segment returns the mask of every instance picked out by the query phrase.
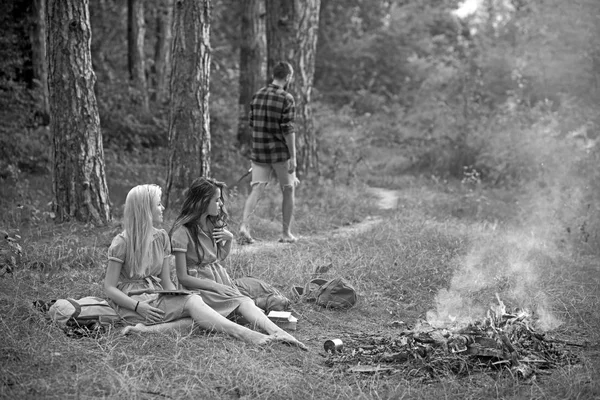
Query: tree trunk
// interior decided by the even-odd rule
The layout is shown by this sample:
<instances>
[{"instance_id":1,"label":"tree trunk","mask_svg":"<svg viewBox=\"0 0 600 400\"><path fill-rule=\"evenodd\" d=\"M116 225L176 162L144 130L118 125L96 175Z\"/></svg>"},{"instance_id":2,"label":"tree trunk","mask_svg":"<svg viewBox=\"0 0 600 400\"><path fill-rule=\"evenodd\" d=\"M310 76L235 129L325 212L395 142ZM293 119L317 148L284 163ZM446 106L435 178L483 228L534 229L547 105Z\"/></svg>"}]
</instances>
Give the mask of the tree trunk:
<instances>
[{"instance_id":1,"label":"tree trunk","mask_svg":"<svg viewBox=\"0 0 600 400\"><path fill-rule=\"evenodd\" d=\"M165 205L168 206L170 191L174 188L187 188L195 178L202 176L207 177L210 173L210 158L211 142L209 126L209 111L210 43L210 0L175 0L173 32L173 56L171 78L169 128L169 149L170 153L166 189Z\"/></svg>"},{"instance_id":2,"label":"tree trunk","mask_svg":"<svg viewBox=\"0 0 600 400\"><path fill-rule=\"evenodd\" d=\"M47 50L46 45L47 28L46 19L46 0L32 0L32 21L30 37L32 48L32 59L33 73L40 99L39 107L43 116L42 120L46 126L50 113L48 83L48 69L46 59Z\"/></svg>"},{"instance_id":3,"label":"tree trunk","mask_svg":"<svg viewBox=\"0 0 600 400\"><path fill-rule=\"evenodd\" d=\"M145 69L144 37L146 29L144 14L144 6L143 0L128 0L128 64L130 79L137 92L137 97L134 101L139 101L144 111L149 112L149 102L146 78Z\"/></svg>"},{"instance_id":4,"label":"tree trunk","mask_svg":"<svg viewBox=\"0 0 600 400\"><path fill-rule=\"evenodd\" d=\"M110 211L108 191L106 180L100 124L94 88L96 79L91 62L91 32L89 18L88 0L49 0L47 4L49 33L48 38L49 89L50 97L51 122L50 126L53 138L53 181L54 203L57 221L61 222L73 219L103 225L110 221Z\"/></svg>"},{"instance_id":5,"label":"tree trunk","mask_svg":"<svg viewBox=\"0 0 600 400\"><path fill-rule=\"evenodd\" d=\"M156 101L160 104L165 103L168 99L168 89L171 61L172 28L173 16L173 0L160 0L157 7L156 28L156 33L155 60L154 64Z\"/></svg>"},{"instance_id":6,"label":"tree trunk","mask_svg":"<svg viewBox=\"0 0 600 400\"><path fill-rule=\"evenodd\" d=\"M311 95L313 82L320 4L320 0L266 0L267 20L266 24L267 36L267 76L272 77L272 69L278 61L287 61L291 63L294 69L294 81L290 91L294 95L296 102L297 159L299 172L305 174L312 169L318 174L318 165L317 142L311 106Z\"/></svg>"},{"instance_id":7,"label":"tree trunk","mask_svg":"<svg viewBox=\"0 0 600 400\"><path fill-rule=\"evenodd\" d=\"M252 96L266 82L266 55L265 20L265 5L264 0L247 0L240 2L242 13L241 25L240 66L239 84L240 88L238 107L238 124L237 141L244 152L249 151L252 141L252 131L250 127L248 118Z\"/></svg>"}]
</instances>

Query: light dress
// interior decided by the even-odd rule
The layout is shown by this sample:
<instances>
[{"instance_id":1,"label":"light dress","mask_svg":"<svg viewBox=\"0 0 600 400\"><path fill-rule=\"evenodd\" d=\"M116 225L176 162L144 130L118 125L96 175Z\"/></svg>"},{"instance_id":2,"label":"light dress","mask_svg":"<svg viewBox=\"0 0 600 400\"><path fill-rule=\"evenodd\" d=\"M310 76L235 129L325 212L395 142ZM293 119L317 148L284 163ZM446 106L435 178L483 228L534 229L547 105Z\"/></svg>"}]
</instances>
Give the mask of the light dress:
<instances>
[{"instance_id":1,"label":"light dress","mask_svg":"<svg viewBox=\"0 0 600 400\"><path fill-rule=\"evenodd\" d=\"M184 252L188 275L202 279L208 279L224 285L230 286L236 290L238 294L233 296L220 294L210 290L199 289L195 288L188 288L181 285L181 289L192 290L200 295L206 304L223 316L227 317L243 303L248 301L253 302L252 299L241 294L233 282L225 268L221 266L219 262L225 259L229 252L221 245L216 243L211 236L199 229L199 246L200 256L198 253L190 232L187 227L181 226L172 234L171 239L172 253Z\"/></svg>"},{"instance_id":2,"label":"light dress","mask_svg":"<svg viewBox=\"0 0 600 400\"><path fill-rule=\"evenodd\" d=\"M126 294L132 290L147 288L159 290L163 289L160 283L161 279L159 277L161 273L164 259L170 255L170 242L167 232L163 229L153 228L153 237L150 246L150 257L142 273L136 274L126 262L127 247L124 233L117 235L113 240L108 250L108 259L122 264L121 270L117 287ZM184 309L185 304L192 295L166 295L145 293L131 296L134 300L141 301L151 300L149 304L165 312L163 322L168 322L190 316ZM131 309L120 306L108 298L109 303L122 318L129 324L143 323L149 325L141 315Z\"/></svg>"}]
</instances>

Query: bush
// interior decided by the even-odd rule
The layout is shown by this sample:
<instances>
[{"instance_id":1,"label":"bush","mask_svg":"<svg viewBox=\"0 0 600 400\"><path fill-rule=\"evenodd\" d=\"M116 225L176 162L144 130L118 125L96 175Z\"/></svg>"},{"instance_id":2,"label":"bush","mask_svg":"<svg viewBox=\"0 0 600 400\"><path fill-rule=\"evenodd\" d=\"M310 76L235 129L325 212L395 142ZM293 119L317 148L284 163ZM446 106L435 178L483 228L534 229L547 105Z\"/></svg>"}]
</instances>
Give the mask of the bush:
<instances>
[{"instance_id":1,"label":"bush","mask_svg":"<svg viewBox=\"0 0 600 400\"><path fill-rule=\"evenodd\" d=\"M5 86L0 92L0 117L3 121L0 127L0 179L15 179L20 172L35 173L46 173L50 171L51 152L49 150L51 146L50 132L44 121L40 120L36 111L36 96L34 91L27 89L23 83L7 82Z\"/></svg>"}]
</instances>

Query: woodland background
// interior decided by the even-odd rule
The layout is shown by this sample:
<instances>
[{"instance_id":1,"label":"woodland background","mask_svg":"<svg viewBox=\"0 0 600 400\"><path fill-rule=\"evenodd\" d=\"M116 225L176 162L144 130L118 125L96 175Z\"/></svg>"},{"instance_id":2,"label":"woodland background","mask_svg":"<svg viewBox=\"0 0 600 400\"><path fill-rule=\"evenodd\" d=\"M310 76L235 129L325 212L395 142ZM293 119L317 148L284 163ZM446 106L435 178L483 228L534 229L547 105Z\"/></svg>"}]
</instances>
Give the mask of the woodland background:
<instances>
[{"instance_id":1,"label":"woodland background","mask_svg":"<svg viewBox=\"0 0 600 400\"><path fill-rule=\"evenodd\" d=\"M476 12L460 19L456 13L457 1L378 1L372 2L323 0L320 6L312 107L317 117L334 115L360 128L356 140L327 137L328 118L316 125L319 164L307 172L328 179L354 174L366 148L394 148L399 159L390 166L396 173L413 172L463 179L466 167L490 185L516 185L538 179L543 173L541 153L563 148L571 159L555 161L567 170L580 160L568 150L573 136L594 141L597 123L594 106L598 98L599 51L594 39L598 30L596 2L583 0L567 4L552 0L529 2L489 0L481 3ZM154 158L156 163L163 163L167 145L168 105L156 81L157 15L165 4L157 0L144 2L146 76L149 92L141 96L128 72L127 5L123 2L101 1L90 3L93 65L97 78L96 91L106 163L125 159L130 163ZM41 175L51 173L51 131L33 72L30 34L33 30L32 1L3 2L1 74L3 113L0 177L8 184L23 188L28 174ZM239 138L238 118L241 2L217 1L211 3L210 128L214 174L223 178L241 176L246 168ZM534 138L521 134L538 122L553 127L549 138ZM140 96L150 98L147 110L140 102ZM113 203L119 204L118 188L113 194ZM158 184L166 178L157 175Z\"/></svg>"},{"instance_id":2,"label":"woodland background","mask_svg":"<svg viewBox=\"0 0 600 400\"><path fill-rule=\"evenodd\" d=\"M298 188L294 230L301 236L297 246L273 247L280 224L279 189L271 184L252 223L264 251L240 250L226 262L232 276L254 275L286 290L315 276L344 276L360 291L359 305L344 313L297 304L300 328L295 334L312 349L306 354L278 348L258 350L220 335L205 334L123 338L113 332L98 339L73 340L48 323L31 304L33 300L103 295L102 285L106 248L119 229L122 205L129 188L141 183L167 184L169 148L169 100L156 79L158 19L167 1L144 1L145 44L143 50L148 92L141 92L129 72L128 1L101 0L89 2L92 60L112 221L103 226L74 220L58 222L53 189L53 132L32 62L33 0L0 1L0 227L3 231L0 285L0 397L19 398L423 398L579 399L600 397L598 374L600 367L600 287L597 258L600 254L598 112L600 96L600 4L595 0L487 0L462 2L450 0L320 0L311 105L315 134L317 163L301 171L302 184ZM508 303L537 310L545 330L568 340L584 342L578 364L560 368L536 380L521 382L505 370L414 382L407 376L352 375L323 364L322 340L356 334L393 335L399 321L411 325L435 310L440 314L475 311L494 302L496 292ZM249 163L240 121L241 18L245 1L209 1L210 7L210 174L230 185L229 206L234 234L248 186ZM369 190L374 187L395 191L400 201L390 210L380 210ZM177 196L165 213L167 229L177 210ZM366 222L369 229L337 235L339 228L361 227Z\"/></svg>"}]
</instances>

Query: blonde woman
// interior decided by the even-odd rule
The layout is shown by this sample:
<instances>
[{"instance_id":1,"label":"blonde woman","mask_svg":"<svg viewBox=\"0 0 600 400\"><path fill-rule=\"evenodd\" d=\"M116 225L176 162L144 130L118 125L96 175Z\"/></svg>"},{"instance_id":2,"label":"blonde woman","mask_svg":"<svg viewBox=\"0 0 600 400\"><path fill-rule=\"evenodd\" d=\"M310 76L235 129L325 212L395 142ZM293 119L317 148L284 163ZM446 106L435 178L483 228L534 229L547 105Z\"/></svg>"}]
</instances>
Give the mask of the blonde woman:
<instances>
[{"instance_id":1,"label":"blonde woman","mask_svg":"<svg viewBox=\"0 0 600 400\"><path fill-rule=\"evenodd\" d=\"M171 329L190 327L195 324L206 330L226 333L237 338L253 344L261 345L274 341L285 341L247 328L227 319L207 305L199 295L178 295L150 293L154 290L175 290L176 288L170 278L170 270L167 258L170 254L170 241L166 231L155 227L162 222L164 208L161 203L161 189L155 185L141 185L133 188L127 195L124 212L124 231L114 238L108 252L108 262L104 285L105 291L111 305L128 325L123 331L123 335L132 332L159 332ZM127 295L131 292L150 291L141 294Z\"/></svg>"}]
</instances>

